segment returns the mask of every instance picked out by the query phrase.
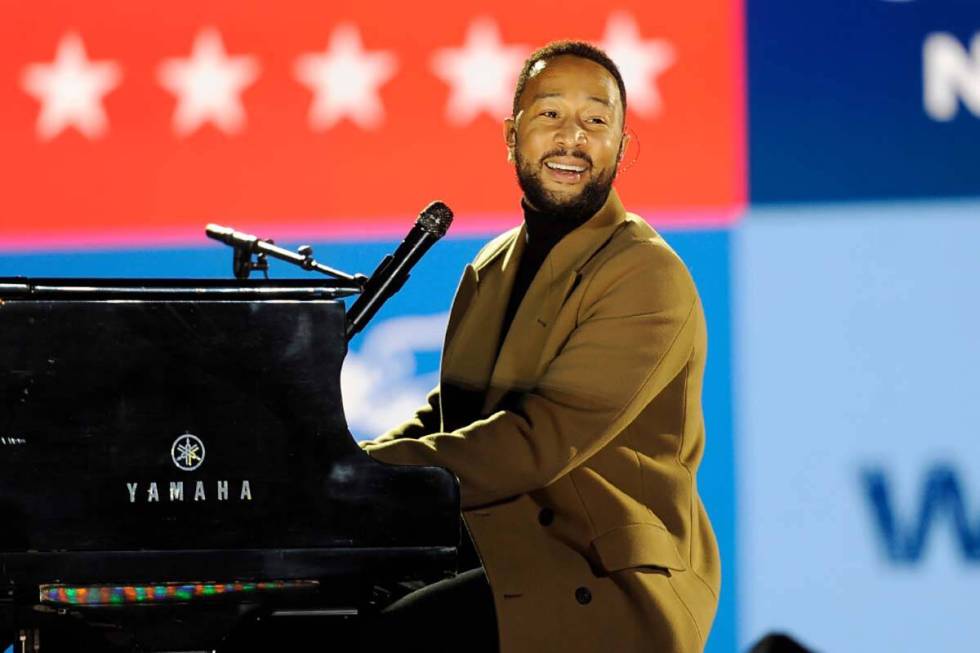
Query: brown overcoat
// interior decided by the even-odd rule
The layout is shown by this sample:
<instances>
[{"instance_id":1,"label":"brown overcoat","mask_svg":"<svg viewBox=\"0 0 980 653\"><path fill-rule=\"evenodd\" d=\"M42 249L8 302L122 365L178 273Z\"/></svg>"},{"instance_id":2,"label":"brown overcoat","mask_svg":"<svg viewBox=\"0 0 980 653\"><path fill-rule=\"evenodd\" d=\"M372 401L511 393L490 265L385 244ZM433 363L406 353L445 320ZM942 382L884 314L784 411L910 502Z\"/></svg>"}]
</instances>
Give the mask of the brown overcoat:
<instances>
[{"instance_id":1,"label":"brown overcoat","mask_svg":"<svg viewBox=\"0 0 980 653\"><path fill-rule=\"evenodd\" d=\"M495 239L466 267L453 304L443 354L440 385L414 419L363 446L374 457L388 463L445 466L460 478L464 517L488 573L497 613L502 653L538 653L548 651L701 651L716 611L721 567L715 539L697 491L696 474L704 444L701 390L706 351L705 323L700 299L686 267L662 238L638 216L626 214L614 190L597 214L554 246L529 288L498 355L500 325L525 242L523 225Z\"/></svg>"}]
</instances>

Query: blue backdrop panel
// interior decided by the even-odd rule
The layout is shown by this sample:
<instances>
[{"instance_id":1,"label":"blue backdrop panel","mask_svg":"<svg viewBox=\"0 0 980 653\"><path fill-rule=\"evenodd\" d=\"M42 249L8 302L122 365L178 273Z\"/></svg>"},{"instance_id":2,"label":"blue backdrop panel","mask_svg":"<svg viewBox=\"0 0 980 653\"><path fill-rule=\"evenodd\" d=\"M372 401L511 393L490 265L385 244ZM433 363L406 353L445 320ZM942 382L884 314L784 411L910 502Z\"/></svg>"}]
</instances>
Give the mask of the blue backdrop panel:
<instances>
[{"instance_id":1,"label":"blue backdrop panel","mask_svg":"<svg viewBox=\"0 0 980 653\"><path fill-rule=\"evenodd\" d=\"M734 247L737 362L735 372L739 505L740 641L744 647L769 630L788 630L819 651L976 651L980 628L975 612L980 583L980 404L977 400L977 371L980 367L980 305L977 301L977 281L980 277L980 201L947 203L861 204L823 208L754 210L743 224Z\"/></svg>"},{"instance_id":2,"label":"blue backdrop panel","mask_svg":"<svg viewBox=\"0 0 980 653\"><path fill-rule=\"evenodd\" d=\"M980 4L973 0L831 0L824 2L787 2L780 0L748 0L748 74L751 201L756 202L980 194L980 166L976 166L980 129L980 38ZM954 115L927 112L924 101L923 47L928 36L941 33L932 83L959 100Z\"/></svg>"},{"instance_id":3,"label":"blue backdrop panel","mask_svg":"<svg viewBox=\"0 0 980 653\"><path fill-rule=\"evenodd\" d=\"M414 269L403 290L387 303L364 332L355 338L345 363L343 385L345 409L353 432L360 438L371 437L407 417L422 402L425 392L436 382L445 318L463 266L469 262L486 239L444 239ZM700 489L719 539L724 565L724 582L719 612L707 649L711 653L732 653L735 649L735 519L733 454L730 390L729 232L721 231L670 232L664 235L690 267L703 300L709 327L709 354L703 400L708 432L707 448L699 477ZM204 245L199 248L0 255L0 276L129 276L230 277L230 249ZM318 260L345 271L370 273L381 259L398 245L393 242L314 243ZM305 276L304 272L272 260L272 277Z\"/></svg>"}]
</instances>

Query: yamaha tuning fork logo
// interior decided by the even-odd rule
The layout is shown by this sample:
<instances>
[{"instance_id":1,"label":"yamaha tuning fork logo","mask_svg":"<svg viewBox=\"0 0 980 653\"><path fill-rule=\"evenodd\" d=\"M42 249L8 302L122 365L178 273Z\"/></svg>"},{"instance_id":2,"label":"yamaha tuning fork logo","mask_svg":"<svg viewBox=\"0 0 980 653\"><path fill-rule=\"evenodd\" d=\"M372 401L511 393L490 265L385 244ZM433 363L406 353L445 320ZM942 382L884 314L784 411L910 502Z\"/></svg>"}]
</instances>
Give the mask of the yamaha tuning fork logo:
<instances>
[{"instance_id":1,"label":"yamaha tuning fork logo","mask_svg":"<svg viewBox=\"0 0 980 653\"><path fill-rule=\"evenodd\" d=\"M177 467L183 471L194 471L203 464L205 456L205 448L203 442L196 436L189 433L185 433L177 438L174 442L171 448L171 456L174 463Z\"/></svg>"},{"instance_id":2,"label":"yamaha tuning fork logo","mask_svg":"<svg viewBox=\"0 0 980 653\"><path fill-rule=\"evenodd\" d=\"M165 500L171 503L197 503L215 500L219 503L237 499L248 502L252 501L252 493L250 481L245 478L239 481L219 480L208 481L183 478L186 480L160 481L141 481L127 482L126 486L129 503L160 503ZM199 469L205 460L206 453L204 443L198 436L185 432L174 440L170 448L170 460L182 472L192 472Z\"/></svg>"}]
</instances>

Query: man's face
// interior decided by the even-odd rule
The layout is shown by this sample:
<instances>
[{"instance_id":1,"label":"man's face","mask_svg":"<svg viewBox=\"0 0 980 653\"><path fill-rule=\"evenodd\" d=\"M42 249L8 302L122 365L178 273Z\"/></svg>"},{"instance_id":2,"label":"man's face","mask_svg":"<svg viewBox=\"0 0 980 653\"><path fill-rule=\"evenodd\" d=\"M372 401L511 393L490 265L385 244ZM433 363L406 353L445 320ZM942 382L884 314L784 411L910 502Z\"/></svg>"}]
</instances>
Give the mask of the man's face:
<instances>
[{"instance_id":1,"label":"man's face","mask_svg":"<svg viewBox=\"0 0 980 653\"><path fill-rule=\"evenodd\" d=\"M599 209L607 197L626 141L624 137L622 103L615 79L604 67L590 60L574 56L561 56L536 64L519 100L519 110L516 116L505 121L504 134L517 170L518 180L527 201L536 209L573 218L589 216Z\"/></svg>"}]
</instances>

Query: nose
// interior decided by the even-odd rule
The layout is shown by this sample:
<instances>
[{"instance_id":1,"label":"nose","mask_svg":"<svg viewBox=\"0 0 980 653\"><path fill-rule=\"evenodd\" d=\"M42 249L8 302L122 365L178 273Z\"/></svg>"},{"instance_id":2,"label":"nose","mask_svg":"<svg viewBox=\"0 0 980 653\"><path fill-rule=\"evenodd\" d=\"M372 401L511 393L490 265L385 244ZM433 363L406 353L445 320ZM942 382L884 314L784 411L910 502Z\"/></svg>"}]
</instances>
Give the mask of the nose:
<instances>
[{"instance_id":1,"label":"nose","mask_svg":"<svg viewBox=\"0 0 980 653\"><path fill-rule=\"evenodd\" d=\"M556 143L564 147L580 146L586 144L587 138L585 130L573 120L566 120L557 130L555 136Z\"/></svg>"}]
</instances>

